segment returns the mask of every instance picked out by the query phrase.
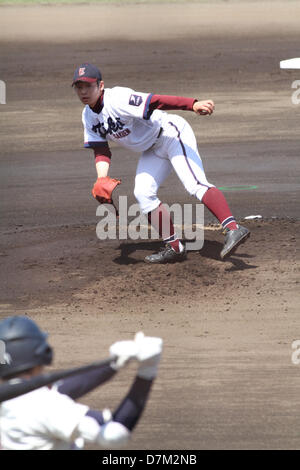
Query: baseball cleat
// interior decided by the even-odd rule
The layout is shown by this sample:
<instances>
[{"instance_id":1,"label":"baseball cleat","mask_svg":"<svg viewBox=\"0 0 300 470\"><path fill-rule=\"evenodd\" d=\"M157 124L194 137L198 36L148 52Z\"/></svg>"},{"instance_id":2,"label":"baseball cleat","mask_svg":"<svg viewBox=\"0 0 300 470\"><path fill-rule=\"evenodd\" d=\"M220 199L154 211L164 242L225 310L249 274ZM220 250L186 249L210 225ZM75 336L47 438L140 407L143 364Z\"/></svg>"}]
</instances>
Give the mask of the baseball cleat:
<instances>
[{"instance_id":1,"label":"baseball cleat","mask_svg":"<svg viewBox=\"0 0 300 470\"><path fill-rule=\"evenodd\" d=\"M145 257L144 261L147 263L152 264L157 263L155 264L161 263L159 264L169 263L180 262L186 259L187 255L187 252L185 246L181 252L176 252L172 247L170 244L166 244L166 246L159 251L160 252Z\"/></svg>"},{"instance_id":2,"label":"baseball cleat","mask_svg":"<svg viewBox=\"0 0 300 470\"><path fill-rule=\"evenodd\" d=\"M238 226L238 229L234 230L232 230L226 229L225 234L225 240L223 248L220 254L221 258L223 260L234 253L238 246L246 241L246 239L250 237L250 232L247 228L242 226Z\"/></svg>"}]
</instances>

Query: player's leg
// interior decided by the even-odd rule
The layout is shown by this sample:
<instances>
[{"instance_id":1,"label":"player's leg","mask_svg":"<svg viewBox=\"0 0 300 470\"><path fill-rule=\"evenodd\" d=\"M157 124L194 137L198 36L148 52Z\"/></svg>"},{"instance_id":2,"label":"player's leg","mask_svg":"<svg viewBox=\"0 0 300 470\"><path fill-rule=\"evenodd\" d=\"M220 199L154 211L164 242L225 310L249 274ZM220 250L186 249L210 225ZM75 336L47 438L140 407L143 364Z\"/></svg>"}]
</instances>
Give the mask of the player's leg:
<instances>
[{"instance_id":1,"label":"player's leg","mask_svg":"<svg viewBox=\"0 0 300 470\"><path fill-rule=\"evenodd\" d=\"M168 147L168 153L170 161L178 176L188 192L196 197L202 202L219 221L226 231L225 242L221 255L223 259L231 254L237 246L248 238L250 233L245 227L238 226L234 217L222 192L212 184L207 181L203 166L197 147L196 139L192 129L188 123L180 117L175 116L169 121L170 135L174 135L172 142Z\"/></svg>"},{"instance_id":2,"label":"player's leg","mask_svg":"<svg viewBox=\"0 0 300 470\"><path fill-rule=\"evenodd\" d=\"M174 228L171 216L167 208L159 199L157 194L159 187L172 170L172 166L170 162L167 158L159 158L152 149L143 153L139 161L136 174L134 193L143 213L148 216L148 220L155 229L166 244L166 248L160 252L146 257L144 261L152 263L162 263L176 261L184 259L186 254L185 249L178 238Z\"/></svg>"}]
</instances>

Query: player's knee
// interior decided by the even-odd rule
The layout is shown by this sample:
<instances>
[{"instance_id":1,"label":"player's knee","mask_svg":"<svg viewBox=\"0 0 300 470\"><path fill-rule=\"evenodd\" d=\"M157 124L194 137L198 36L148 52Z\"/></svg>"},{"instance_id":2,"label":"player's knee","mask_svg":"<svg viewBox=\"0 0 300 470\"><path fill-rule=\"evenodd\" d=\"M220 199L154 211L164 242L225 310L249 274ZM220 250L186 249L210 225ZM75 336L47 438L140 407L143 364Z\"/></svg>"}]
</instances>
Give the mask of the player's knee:
<instances>
[{"instance_id":1,"label":"player's knee","mask_svg":"<svg viewBox=\"0 0 300 470\"><path fill-rule=\"evenodd\" d=\"M136 183L134 190L134 195L136 199L140 206L142 212L145 214L152 211L153 210L159 205L160 201L157 196L157 194L154 188L150 187L145 184Z\"/></svg>"},{"instance_id":2,"label":"player's knee","mask_svg":"<svg viewBox=\"0 0 300 470\"><path fill-rule=\"evenodd\" d=\"M198 188L195 194L194 194L197 199L201 201L206 193L210 188L214 187L216 186L211 185L208 185L199 187Z\"/></svg>"},{"instance_id":3,"label":"player's knee","mask_svg":"<svg viewBox=\"0 0 300 470\"><path fill-rule=\"evenodd\" d=\"M137 184L135 184L134 191L134 195L137 201L140 203L140 201L143 197L143 193L141 185Z\"/></svg>"},{"instance_id":4,"label":"player's knee","mask_svg":"<svg viewBox=\"0 0 300 470\"><path fill-rule=\"evenodd\" d=\"M150 196L143 195L139 195L137 199L138 202L142 213L145 214L149 214L147 213L151 212L159 206L160 202L160 201L156 195Z\"/></svg>"},{"instance_id":5,"label":"player's knee","mask_svg":"<svg viewBox=\"0 0 300 470\"><path fill-rule=\"evenodd\" d=\"M204 195L207 191L209 189L215 186L207 182L206 184L199 184L199 183L192 186L186 186L186 190L188 191L191 196L195 196L197 199L201 201L203 199Z\"/></svg>"}]
</instances>

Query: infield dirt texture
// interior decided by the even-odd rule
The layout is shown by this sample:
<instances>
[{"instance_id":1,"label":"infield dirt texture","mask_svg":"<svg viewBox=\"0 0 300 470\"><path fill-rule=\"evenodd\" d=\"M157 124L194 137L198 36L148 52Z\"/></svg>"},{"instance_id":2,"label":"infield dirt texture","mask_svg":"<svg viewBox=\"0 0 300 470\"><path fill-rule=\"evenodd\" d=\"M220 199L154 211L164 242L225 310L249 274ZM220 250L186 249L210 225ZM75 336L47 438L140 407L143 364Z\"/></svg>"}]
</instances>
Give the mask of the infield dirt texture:
<instances>
[{"instance_id":1,"label":"infield dirt texture","mask_svg":"<svg viewBox=\"0 0 300 470\"><path fill-rule=\"evenodd\" d=\"M6 104L0 104L1 137L0 172L0 284L1 318L15 313L29 315L48 331L55 350L54 368L67 368L105 358L110 344L116 340L132 338L136 331L162 336L165 347L159 373L147 407L127 449L291 449L300 447L300 366L292 362L292 342L300 338L299 301L299 200L300 196L299 173L299 105L292 104L292 83L300 79L300 71L281 71L278 61L300 56L299 26L300 2L213 2L207 3L185 3L153 5L0 6L0 78L7 86ZM179 265L149 266L143 262L144 256L157 248L157 242L98 240L96 236L96 203L90 194L96 176L92 152L82 148L81 106L70 85L75 67L85 61L97 64L102 71L106 86L128 86L140 91L214 99L216 107L213 117L200 117L182 112L195 131L208 179L219 187L227 187L225 194L238 220L251 229L251 238L226 263L218 259L224 236L209 213L205 213L205 243L202 250L189 253L187 261ZM128 389L136 369L132 364L112 381L84 398L83 402L94 408L115 407ZM118 194L129 195L128 204L134 203L133 191L134 177L138 156L112 145L113 155L110 176L123 178ZM168 203L195 203L172 174L159 191L161 199ZM260 214L261 220L243 222L243 217Z\"/></svg>"}]
</instances>

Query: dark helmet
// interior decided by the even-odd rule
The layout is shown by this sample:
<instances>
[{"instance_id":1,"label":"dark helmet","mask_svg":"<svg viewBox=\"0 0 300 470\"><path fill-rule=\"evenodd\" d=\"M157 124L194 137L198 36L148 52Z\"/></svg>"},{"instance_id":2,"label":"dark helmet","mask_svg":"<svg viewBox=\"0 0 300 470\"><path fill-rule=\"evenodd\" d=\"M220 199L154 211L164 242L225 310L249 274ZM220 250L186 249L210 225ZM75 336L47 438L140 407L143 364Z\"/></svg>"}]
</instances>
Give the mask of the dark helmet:
<instances>
[{"instance_id":1,"label":"dark helmet","mask_svg":"<svg viewBox=\"0 0 300 470\"><path fill-rule=\"evenodd\" d=\"M18 374L39 365L46 365L51 364L53 355L52 349L48 344L46 340L48 335L40 330L36 323L26 316L14 316L5 319L0 322L0 340L4 342L5 348L5 364L0 364L0 377L7 378Z\"/></svg>"}]
</instances>

